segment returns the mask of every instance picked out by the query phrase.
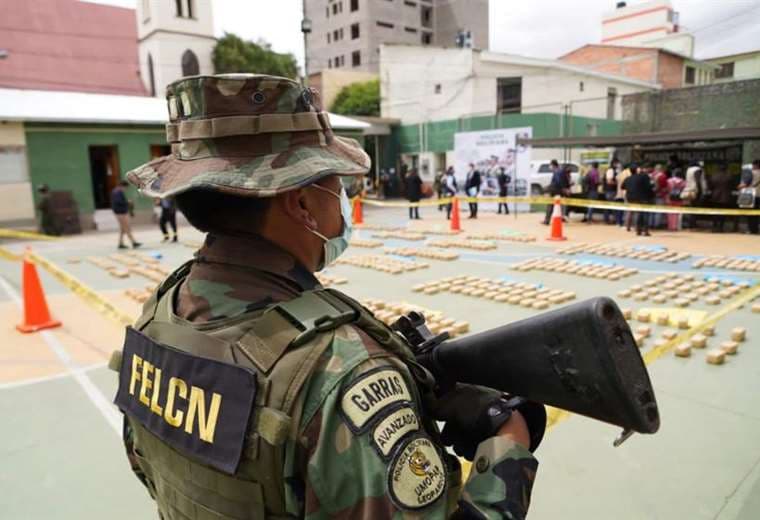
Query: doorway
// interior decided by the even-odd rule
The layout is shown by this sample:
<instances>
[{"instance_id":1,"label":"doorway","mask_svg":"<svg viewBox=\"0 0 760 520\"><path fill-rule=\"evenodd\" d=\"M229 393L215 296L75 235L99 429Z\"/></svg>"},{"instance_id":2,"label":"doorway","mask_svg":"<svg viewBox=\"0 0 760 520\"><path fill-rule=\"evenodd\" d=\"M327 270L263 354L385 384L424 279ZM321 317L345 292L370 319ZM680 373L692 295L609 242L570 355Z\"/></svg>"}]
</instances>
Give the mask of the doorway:
<instances>
[{"instance_id":1,"label":"doorway","mask_svg":"<svg viewBox=\"0 0 760 520\"><path fill-rule=\"evenodd\" d=\"M89 146L89 156L93 195L95 205L95 209L111 209L110 196L111 192L118 184L121 180L117 146L113 145L107 146Z\"/></svg>"}]
</instances>

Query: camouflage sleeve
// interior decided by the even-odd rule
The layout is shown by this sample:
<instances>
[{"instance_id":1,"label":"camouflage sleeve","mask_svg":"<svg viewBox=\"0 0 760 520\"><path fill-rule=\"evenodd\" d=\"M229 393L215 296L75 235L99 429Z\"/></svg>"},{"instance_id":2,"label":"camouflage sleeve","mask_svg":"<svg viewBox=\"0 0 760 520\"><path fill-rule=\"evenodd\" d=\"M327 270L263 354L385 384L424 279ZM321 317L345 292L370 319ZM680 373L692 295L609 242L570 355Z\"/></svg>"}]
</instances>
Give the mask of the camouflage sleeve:
<instances>
[{"instance_id":1,"label":"camouflage sleeve","mask_svg":"<svg viewBox=\"0 0 760 520\"><path fill-rule=\"evenodd\" d=\"M427 519L460 518L524 518L537 464L529 452L503 439L490 439L479 446L476 461L482 460L478 471L473 470L462 495L458 466L451 468L448 457L424 429L417 395L405 366L392 357L364 361L329 392L305 430L308 458L305 479L304 508L306 519L338 518L365 519L406 518L413 512Z\"/></svg>"},{"instance_id":2,"label":"camouflage sleeve","mask_svg":"<svg viewBox=\"0 0 760 520\"><path fill-rule=\"evenodd\" d=\"M529 450L509 439L497 436L483 441L478 447L467 482L464 487L459 503L458 518L493 519L508 519L517 520L526 518L530 501L531 492L538 465L537 461Z\"/></svg>"}]
</instances>

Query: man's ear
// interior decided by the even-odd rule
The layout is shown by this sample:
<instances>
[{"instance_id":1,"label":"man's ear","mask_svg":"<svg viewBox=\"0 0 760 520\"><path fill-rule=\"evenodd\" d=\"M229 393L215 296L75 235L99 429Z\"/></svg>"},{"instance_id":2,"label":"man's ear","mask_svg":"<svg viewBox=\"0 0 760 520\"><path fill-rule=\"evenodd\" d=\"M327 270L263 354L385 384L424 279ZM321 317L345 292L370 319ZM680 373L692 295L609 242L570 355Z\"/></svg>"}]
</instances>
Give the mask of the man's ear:
<instances>
[{"instance_id":1,"label":"man's ear","mask_svg":"<svg viewBox=\"0 0 760 520\"><path fill-rule=\"evenodd\" d=\"M315 201L312 199L308 190L300 189L296 189L281 194L278 198L283 212L295 221L311 229L316 229L318 226L317 222L313 215Z\"/></svg>"}]
</instances>

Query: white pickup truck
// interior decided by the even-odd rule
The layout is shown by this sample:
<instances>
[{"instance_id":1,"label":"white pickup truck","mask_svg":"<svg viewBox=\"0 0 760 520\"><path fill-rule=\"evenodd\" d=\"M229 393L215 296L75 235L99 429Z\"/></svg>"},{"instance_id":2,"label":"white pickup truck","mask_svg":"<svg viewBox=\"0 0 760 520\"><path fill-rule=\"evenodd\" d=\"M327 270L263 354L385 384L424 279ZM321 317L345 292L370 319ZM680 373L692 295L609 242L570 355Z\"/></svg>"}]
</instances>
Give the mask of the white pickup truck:
<instances>
[{"instance_id":1,"label":"white pickup truck","mask_svg":"<svg viewBox=\"0 0 760 520\"><path fill-rule=\"evenodd\" d=\"M528 180L530 190L532 195L540 195L547 192L552 178L553 172L551 168L551 161L531 161L530 166L531 171ZM569 168L571 173L571 192L575 193L579 193L581 188L580 175L580 164L573 162L567 163L560 163L560 166Z\"/></svg>"}]
</instances>

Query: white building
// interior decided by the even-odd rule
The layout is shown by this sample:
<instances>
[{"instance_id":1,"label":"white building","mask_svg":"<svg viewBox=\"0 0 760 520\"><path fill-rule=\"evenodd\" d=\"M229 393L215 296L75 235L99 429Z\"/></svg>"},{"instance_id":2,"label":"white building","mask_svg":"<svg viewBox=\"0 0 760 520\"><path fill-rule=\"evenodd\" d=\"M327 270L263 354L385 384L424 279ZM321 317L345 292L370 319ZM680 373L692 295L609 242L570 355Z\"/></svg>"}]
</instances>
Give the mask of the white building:
<instances>
[{"instance_id":1,"label":"white building","mask_svg":"<svg viewBox=\"0 0 760 520\"><path fill-rule=\"evenodd\" d=\"M203 74L213 74L212 52L216 42L213 32L212 0L138 0L136 12L140 72L147 91L152 95L163 98L166 86L172 82L184 76Z\"/></svg>"},{"instance_id":2,"label":"white building","mask_svg":"<svg viewBox=\"0 0 760 520\"><path fill-rule=\"evenodd\" d=\"M615 9L604 14L602 20L602 44L630 46L641 46L662 48L692 58L694 54L694 36L682 31L679 22L679 13L674 10L670 0L654 0L630 5L623 1L618 2Z\"/></svg>"},{"instance_id":3,"label":"white building","mask_svg":"<svg viewBox=\"0 0 760 520\"><path fill-rule=\"evenodd\" d=\"M599 127L609 120L622 120L622 95L661 88L657 84L620 76L615 76L552 60L539 59L479 50L389 44L381 46L380 78L381 82L381 116L400 119L402 126L419 125L422 154L413 160L428 164L427 171L438 171L445 164L452 164L452 148L443 150L435 145L444 139L430 134L428 122L450 127L449 134L457 127L467 127L466 120L483 116L493 116L496 121L501 114L515 114L520 123L514 126L533 126L535 136L539 125L559 120L559 135L568 136L577 131L580 124L585 135L595 135ZM562 157L560 149L534 150L534 158Z\"/></svg>"}]
</instances>

